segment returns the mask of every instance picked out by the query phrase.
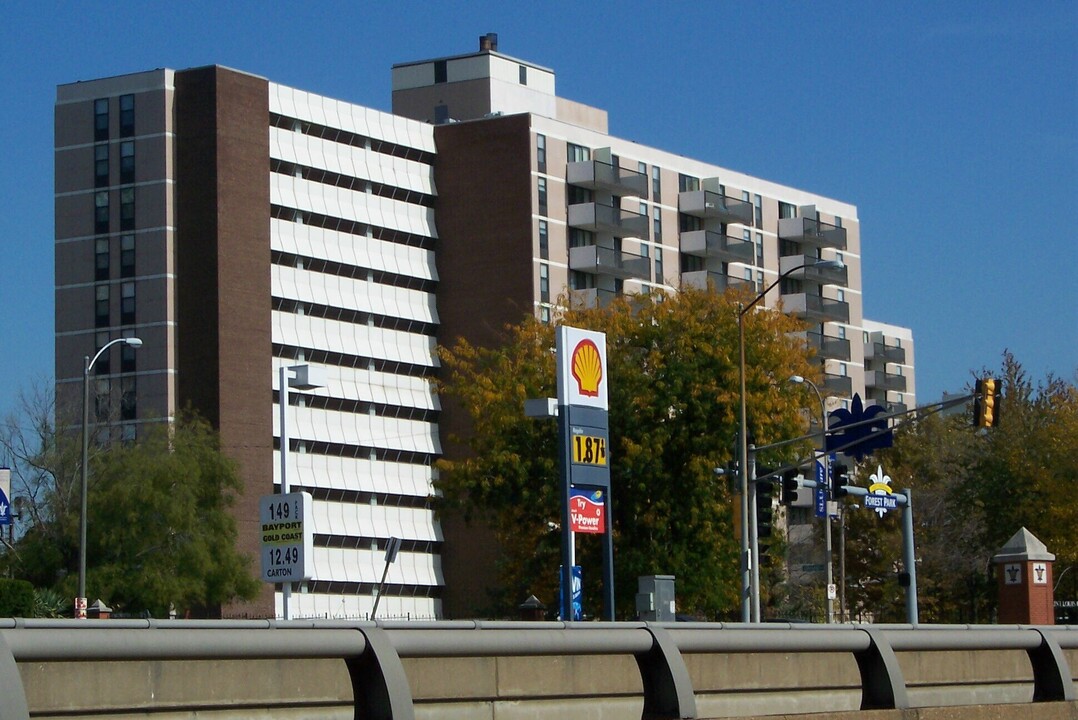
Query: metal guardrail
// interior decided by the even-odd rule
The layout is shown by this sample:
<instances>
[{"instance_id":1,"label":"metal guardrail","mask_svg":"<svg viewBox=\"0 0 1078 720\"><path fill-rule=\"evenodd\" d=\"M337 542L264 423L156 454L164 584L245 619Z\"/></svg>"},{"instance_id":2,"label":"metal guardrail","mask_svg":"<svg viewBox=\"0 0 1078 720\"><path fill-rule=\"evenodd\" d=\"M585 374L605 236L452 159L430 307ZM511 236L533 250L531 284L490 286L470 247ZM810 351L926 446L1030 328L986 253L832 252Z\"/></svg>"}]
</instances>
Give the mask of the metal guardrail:
<instances>
[{"instance_id":1,"label":"metal guardrail","mask_svg":"<svg viewBox=\"0 0 1078 720\"><path fill-rule=\"evenodd\" d=\"M905 652L1025 650L1033 672L1033 702L1075 701L1075 684L1064 651L1078 649L1078 626L755 625L706 623L412 622L252 621L56 620L0 619L0 720L27 720L30 716L19 663L145 660L341 659L346 664L352 685L355 717L382 720L414 719L413 698L402 659L528 656L632 655L636 660L643 689L644 718L697 718L695 696L684 655L707 653L850 653L855 658L860 678L862 710L911 708L906 685L896 654Z\"/></svg>"}]
</instances>

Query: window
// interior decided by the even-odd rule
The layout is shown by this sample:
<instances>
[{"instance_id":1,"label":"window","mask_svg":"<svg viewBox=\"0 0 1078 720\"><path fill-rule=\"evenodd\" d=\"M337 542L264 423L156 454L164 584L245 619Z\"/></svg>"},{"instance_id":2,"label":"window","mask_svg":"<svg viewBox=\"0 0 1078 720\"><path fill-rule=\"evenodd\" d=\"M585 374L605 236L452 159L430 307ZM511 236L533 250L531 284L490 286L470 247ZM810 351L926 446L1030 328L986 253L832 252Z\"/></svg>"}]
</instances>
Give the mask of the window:
<instances>
[{"instance_id":1,"label":"window","mask_svg":"<svg viewBox=\"0 0 1078 720\"><path fill-rule=\"evenodd\" d=\"M109 224L109 195L107 191L99 191L95 193L95 233L108 233L110 229Z\"/></svg>"},{"instance_id":2,"label":"window","mask_svg":"<svg viewBox=\"0 0 1078 720\"><path fill-rule=\"evenodd\" d=\"M110 373L109 363L110 353L106 353L99 357L97 361L94 365L93 370L96 375L106 375ZM110 340L110 335L108 331L98 331L95 335L95 353L105 346Z\"/></svg>"},{"instance_id":3,"label":"window","mask_svg":"<svg viewBox=\"0 0 1078 720\"><path fill-rule=\"evenodd\" d=\"M546 306L542 306L540 309L540 321L544 324L549 324L551 321L551 312L550 308Z\"/></svg>"},{"instance_id":4,"label":"window","mask_svg":"<svg viewBox=\"0 0 1078 720\"><path fill-rule=\"evenodd\" d=\"M834 224L836 228L842 228L843 226L842 222L843 222L841 217L836 216L835 219Z\"/></svg>"},{"instance_id":5,"label":"window","mask_svg":"<svg viewBox=\"0 0 1078 720\"><path fill-rule=\"evenodd\" d=\"M539 214L543 215L547 215L547 182L545 178L538 178L538 204Z\"/></svg>"},{"instance_id":6,"label":"window","mask_svg":"<svg viewBox=\"0 0 1078 720\"><path fill-rule=\"evenodd\" d=\"M135 149L133 141L123 141L120 147L120 182L123 184L135 183Z\"/></svg>"},{"instance_id":7,"label":"window","mask_svg":"<svg viewBox=\"0 0 1078 720\"><path fill-rule=\"evenodd\" d=\"M842 377L846 377L848 374L848 367L846 363L840 361L839 366L839 375Z\"/></svg>"},{"instance_id":8,"label":"window","mask_svg":"<svg viewBox=\"0 0 1078 720\"><path fill-rule=\"evenodd\" d=\"M581 187L576 185L569 185L567 188L567 204L571 205L584 203L593 202L594 196L590 189Z\"/></svg>"},{"instance_id":9,"label":"window","mask_svg":"<svg viewBox=\"0 0 1078 720\"><path fill-rule=\"evenodd\" d=\"M658 207L652 207L653 223L653 239L656 244L661 243L662 239L662 224L661 209Z\"/></svg>"},{"instance_id":10,"label":"window","mask_svg":"<svg viewBox=\"0 0 1078 720\"><path fill-rule=\"evenodd\" d=\"M755 264L761 268L764 264L764 258L763 235L759 232L755 234L755 257L756 261Z\"/></svg>"},{"instance_id":11,"label":"window","mask_svg":"<svg viewBox=\"0 0 1078 720\"><path fill-rule=\"evenodd\" d=\"M652 166L652 200L657 203L661 201L661 169L657 166Z\"/></svg>"},{"instance_id":12,"label":"window","mask_svg":"<svg viewBox=\"0 0 1078 720\"><path fill-rule=\"evenodd\" d=\"M121 369L121 373L132 373L136 371L136 348L126 344L120 344ZM126 330L122 333L124 338L130 338L135 336L133 330Z\"/></svg>"},{"instance_id":13,"label":"window","mask_svg":"<svg viewBox=\"0 0 1078 720\"><path fill-rule=\"evenodd\" d=\"M121 286L121 324L133 324L135 321L135 282L124 282Z\"/></svg>"},{"instance_id":14,"label":"window","mask_svg":"<svg viewBox=\"0 0 1078 720\"><path fill-rule=\"evenodd\" d=\"M663 250L660 246L656 248L654 264L655 264L655 282L662 284L665 284L663 264Z\"/></svg>"},{"instance_id":15,"label":"window","mask_svg":"<svg viewBox=\"0 0 1078 720\"><path fill-rule=\"evenodd\" d=\"M539 172L546 172L546 139L544 134L537 134L536 139L537 168Z\"/></svg>"},{"instance_id":16,"label":"window","mask_svg":"<svg viewBox=\"0 0 1078 720\"><path fill-rule=\"evenodd\" d=\"M134 95L130 94L120 96L119 100L120 110L120 137L128 137L134 135L134 125L135 121L134 108Z\"/></svg>"},{"instance_id":17,"label":"window","mask_svg":"<svg viewBox=\"0 0 1078 720\"><path fill-rule=\"evenodd\" d=\"M434 61L434 81L436 84L447 83L447 61L443 60Z\"/></svg>"},{"instance_id":18,"label":"window","mask_svg":"<svg viewBox=\"0 0 1078 720\"><path fill-rule=\"evenodd\" d=\"M589 231L577 228L569 228L569 247L583 247L595 244L593 234Z\"/></svg>"},{"instance_id":19,"label":"window","mask_svg":"<svg viewBox=\"0 0 1078 720\"><path fill-rule=\"evenodd\" d=\"M132 277L135 273L135 236L130 234L121 236L121 242L120 271L121 277Z\"/></svg>"},{"instance_id":20,"label":"window","mask_svg":"<svg viewBox=\"0 0 1078 720\"><path fill-rule=\"evenodd\" d=\"M109 169L108 154L109 148L108 144L99 144L94 146L94 167L95 187L105 187L109 185Z\"/></svg>"},{"instance_id":21,"label":"window","mask_svg":"<svg viewBox=\"0 0 1078 720\"><path fill-rule=\"evenodd\" d=\"M109 242L108 238L95 238L95 281L109 280Z\"/></svg>"},{"instance_id":22,"label":"window","mask_svg":"<svg viewBox=\"0 0 1078 720\"><path fill-rule=\"evenodd\" d=\"M742 196L741 198L743 202L748 203L750 202L750 194L747 190L742 192Z\"/></svg>"},{"instance_id":23,"label":"window","mask_svg":"<svg viewBox=\"0 0 1078 720\"><path fill-rule=\"evenodd\" d=\"M694 177L683 174L679 174L679 192L686 192L699 190L700 183L699 178Z\"/></svg>"},{"instance_id":24,"label":"window","mask_svg":"<svg viewBox=\"0 0 1078 720\"><path fill-rule=\"evenodd\" d=\"M695 216L688 215L680 212L678 217L679 223L679 231L683 233L695 231L703 229L702 226L702 219Z\"/></svg>"},{"instance_id":25,"label":"window","mask_svg":"<svg viewBox=\"0 0 1078 720\"><path fill-rule=\"evenodd\" d=\"M109 127L109 106L108 99L98 99L94 101L94 141L103 141L108 139Z\"/></svg>"},{"instance_id":26,"label":"window","mask_svg":"<svg viewBox=\"0 0 1078 720\"><path fill-rule=\"evenodd\" d=\"M581 162L590 160L590 148L571 143L567 145L568 162Z\"/></svg>"},{"instance_id":27,"label":"window","mask_svg":"<svg viewBox=\"0 0 1078 720\"><path fill-rule=\"evenodd\" d=\"M444 104L435 105L434 112L434 120L435 124L445 124L450 118L448 105Z\"/></svg>"},{"instance_id":28,"label":"window","mask_svg":"<svg viewBox=\"0 0 1078 720\"><path fill-rule=\"evenodd\" d=\"M843 289L838 289L837 292L837 299L840 301L844 302L845 300L845 293Z\"/></svg>"},{"instance_id":29,"label":"window","mask_svg":"<svg viewBox=\"0 0 1078 720\"><path fill-rule=\"evenodd\" d=\"M762 195L756 194L754 196L755 219L755 223L758 228L763 226Z\"/></svg>"},{"instance_id":30,"label":"window","mask_svg":"<svg viewBox=\"0 0 1078 720\"><path fill-rule=\"evenodd\" d=\"M839 325L837 329L838 334L838 338L842 339L846 339L846 327L843 325Z\"/></svg>"},{"instance_id":31,"label":"window","mask_svg":"<svg viewBox=\"0 0 1078 720\"><path fill-rule=\"evenodd\" d=\"M133 230L135 226L135 191L133 187L123 188L120 192L120 217L121 221L120 226L120 230Z\"/></svg>"},{"instance_id":32,"label":"window","mask_svg":"<svg viewBox=\"0 0 1078 720\"><path fill-rule=\"evenodd\" d=\"M109 292L110 286L107 284L100 284L95 287L95 327L106 327L110 324L109 311Z\"/></svg>"},{"instance_id":33,"label":"window","mask_svg":"<svg viewBox=\"0 0 1078 720\"><path fill-rule=\"evenodd\" d=\"M136 376L129 376L121 378L121 420L126 421L136 420Z\"/></svg>"},{"instance_id":34,"label":"window","mask_svg":"<svg viewBox=\"0 0 1078 720\"><path fill-rule=\"evenodd\" d=\"M779 201L778 205L779 215L779 219L788 218L793 218L797 216L797 209L795 205Z\"/></svg>"},{"instance_id":35,"label":"window","mask_svg":"<svg viewBox=\"0 0 1078 720\"><path fill-rule=\"evenodd\" d=\"M94 415L98 423L107 421L110 409L111 381L107 378L97 378L94 383Z\"/></svg>"},{"instance_id":36,"label":"window","mask_svg":"<svg viewBox=\"0 0 1078 720\"><path fill-rule=\"evenodd\" d=\"M539 245L540 257L543 259L549 259L549 247L548 224L546 220L540 220L538 225Z\"/></svg>"},{"instance_id":37,"label":"window","mask_svg":"<svg viewBox=\"0 0 1078 720\"><path fill-rule=\"evenodd\" d=\"M543 262L540 266L540 299L542 303L550 303L549 280L549 266Z\"/></svg>"},{"instance_id":38,"label":"window","mask_svg":"<svg viewBox=\"0 0 1078 720\"><path fill-rule=\"evenodd\" d=\"M764 272L761 270L757 272L756 285L755 285L757 292L763 291L764 283Z\"/></svg>"},{"instance_id":39,"label":"window","mask_svg":"<svg viewBox=\"0 0 1078 720\"><path fill-rule=\"evenodd\" d=\"M519 84L523 85L527 85L527 67L523 65L519 65L518 76Z\"/></svg>"}]
</instances>

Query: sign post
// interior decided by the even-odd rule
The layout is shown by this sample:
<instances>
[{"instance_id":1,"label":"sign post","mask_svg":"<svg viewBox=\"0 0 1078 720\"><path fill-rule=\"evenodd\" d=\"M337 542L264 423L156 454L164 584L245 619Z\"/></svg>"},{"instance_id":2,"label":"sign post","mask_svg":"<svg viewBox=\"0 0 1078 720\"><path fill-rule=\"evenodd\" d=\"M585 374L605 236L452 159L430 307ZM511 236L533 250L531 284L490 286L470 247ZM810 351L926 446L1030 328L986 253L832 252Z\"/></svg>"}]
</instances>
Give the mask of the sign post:
<instances>
[{"instance_id":1,"label":"sign post","mask_svg":"<svg viewBox=\"0 0 1078 720\"><path fill-rule=\"evenodd\" d=\"M603 535L603 564L604 612L606 619L614 620L613 552L611 524L608 519L611 512L609 458L608 384L605 334L561 325L556 334L559 440L562 510L562 545L561 588L573 588L574 531ZM572 593L561 592L561 618L573 618Z\"/></svg>"}]
</instances>

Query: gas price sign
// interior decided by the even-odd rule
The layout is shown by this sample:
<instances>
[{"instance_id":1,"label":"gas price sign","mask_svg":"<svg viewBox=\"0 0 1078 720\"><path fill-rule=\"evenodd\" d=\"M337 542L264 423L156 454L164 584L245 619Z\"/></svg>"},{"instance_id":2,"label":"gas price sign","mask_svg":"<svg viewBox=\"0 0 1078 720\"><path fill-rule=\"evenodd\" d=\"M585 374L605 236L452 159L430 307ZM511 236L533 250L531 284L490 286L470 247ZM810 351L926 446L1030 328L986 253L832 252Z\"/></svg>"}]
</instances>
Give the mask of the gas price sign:
<instances>
[{"instance_id":1,"label":"gas price sign","mask_svg":"<svg viewBox=\"0 0 1078 720\"><path fill-rule=\"evenodd\" d=\"M261 540L262 579L267 582L279 583L301 581L311 579L312 571L310 560L313 550L312 496L305 492L268 495L260 498L259 513Z\"/></svg>"}]
</instances>

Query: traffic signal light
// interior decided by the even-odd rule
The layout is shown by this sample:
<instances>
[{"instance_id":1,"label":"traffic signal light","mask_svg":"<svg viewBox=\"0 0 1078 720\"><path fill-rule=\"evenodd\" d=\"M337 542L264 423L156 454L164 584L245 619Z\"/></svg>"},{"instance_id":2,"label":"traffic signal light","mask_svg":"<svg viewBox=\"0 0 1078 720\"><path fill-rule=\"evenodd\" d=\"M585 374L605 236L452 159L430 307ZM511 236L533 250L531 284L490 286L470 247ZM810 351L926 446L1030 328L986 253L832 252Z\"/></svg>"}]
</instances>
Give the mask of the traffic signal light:
<instances>
[{"instance_id":1,"label":"traffic signal light","mask_svg":"<svg viewBox=\"0 0 1078 720\"><path fill-rule=\"evenodd\" d=\"M991 378L987 378L977 381L975 386L974 421L976 426L982 428L991 428L999 422L999 406L1001 387L1001 381Z\"/></svg>"},{"instance_id":2,"label":"traffic signal light","mask_svg":"<svg viewBox=\"0 0 1078 720\"><path fill-rule=\"evenodd\" d=\"M782 483L781 502L788 506L793 504L797 498L797 492L799 484L797 478L799 473L797 469L792 469L783 473Z\"/></svg>"},{"instance_id":3,"label":"traffic signal light","mask_svg":"<svg viewBox=\"0 0 1078 720\"><path fill-rule=\"evenodd\" d=\"M772 498L774 487L770 481L755 482L757 527L757 537L764 538L771 536L773 524L773 505Z\"/></svg>"},{"instance_id":4,"label":"traffic signal light","mask_svg":"<svg viewBox=\"0 0 1078 720\"><path fill-rule=\"evenodd\" d=\"M847 491L844 486L848 484L849 480L848 475L848 469L846 465L842 463L834 463L831 468L831 495L832 499L837 499L847 496Z\"/></svg>"}]
</instances>

